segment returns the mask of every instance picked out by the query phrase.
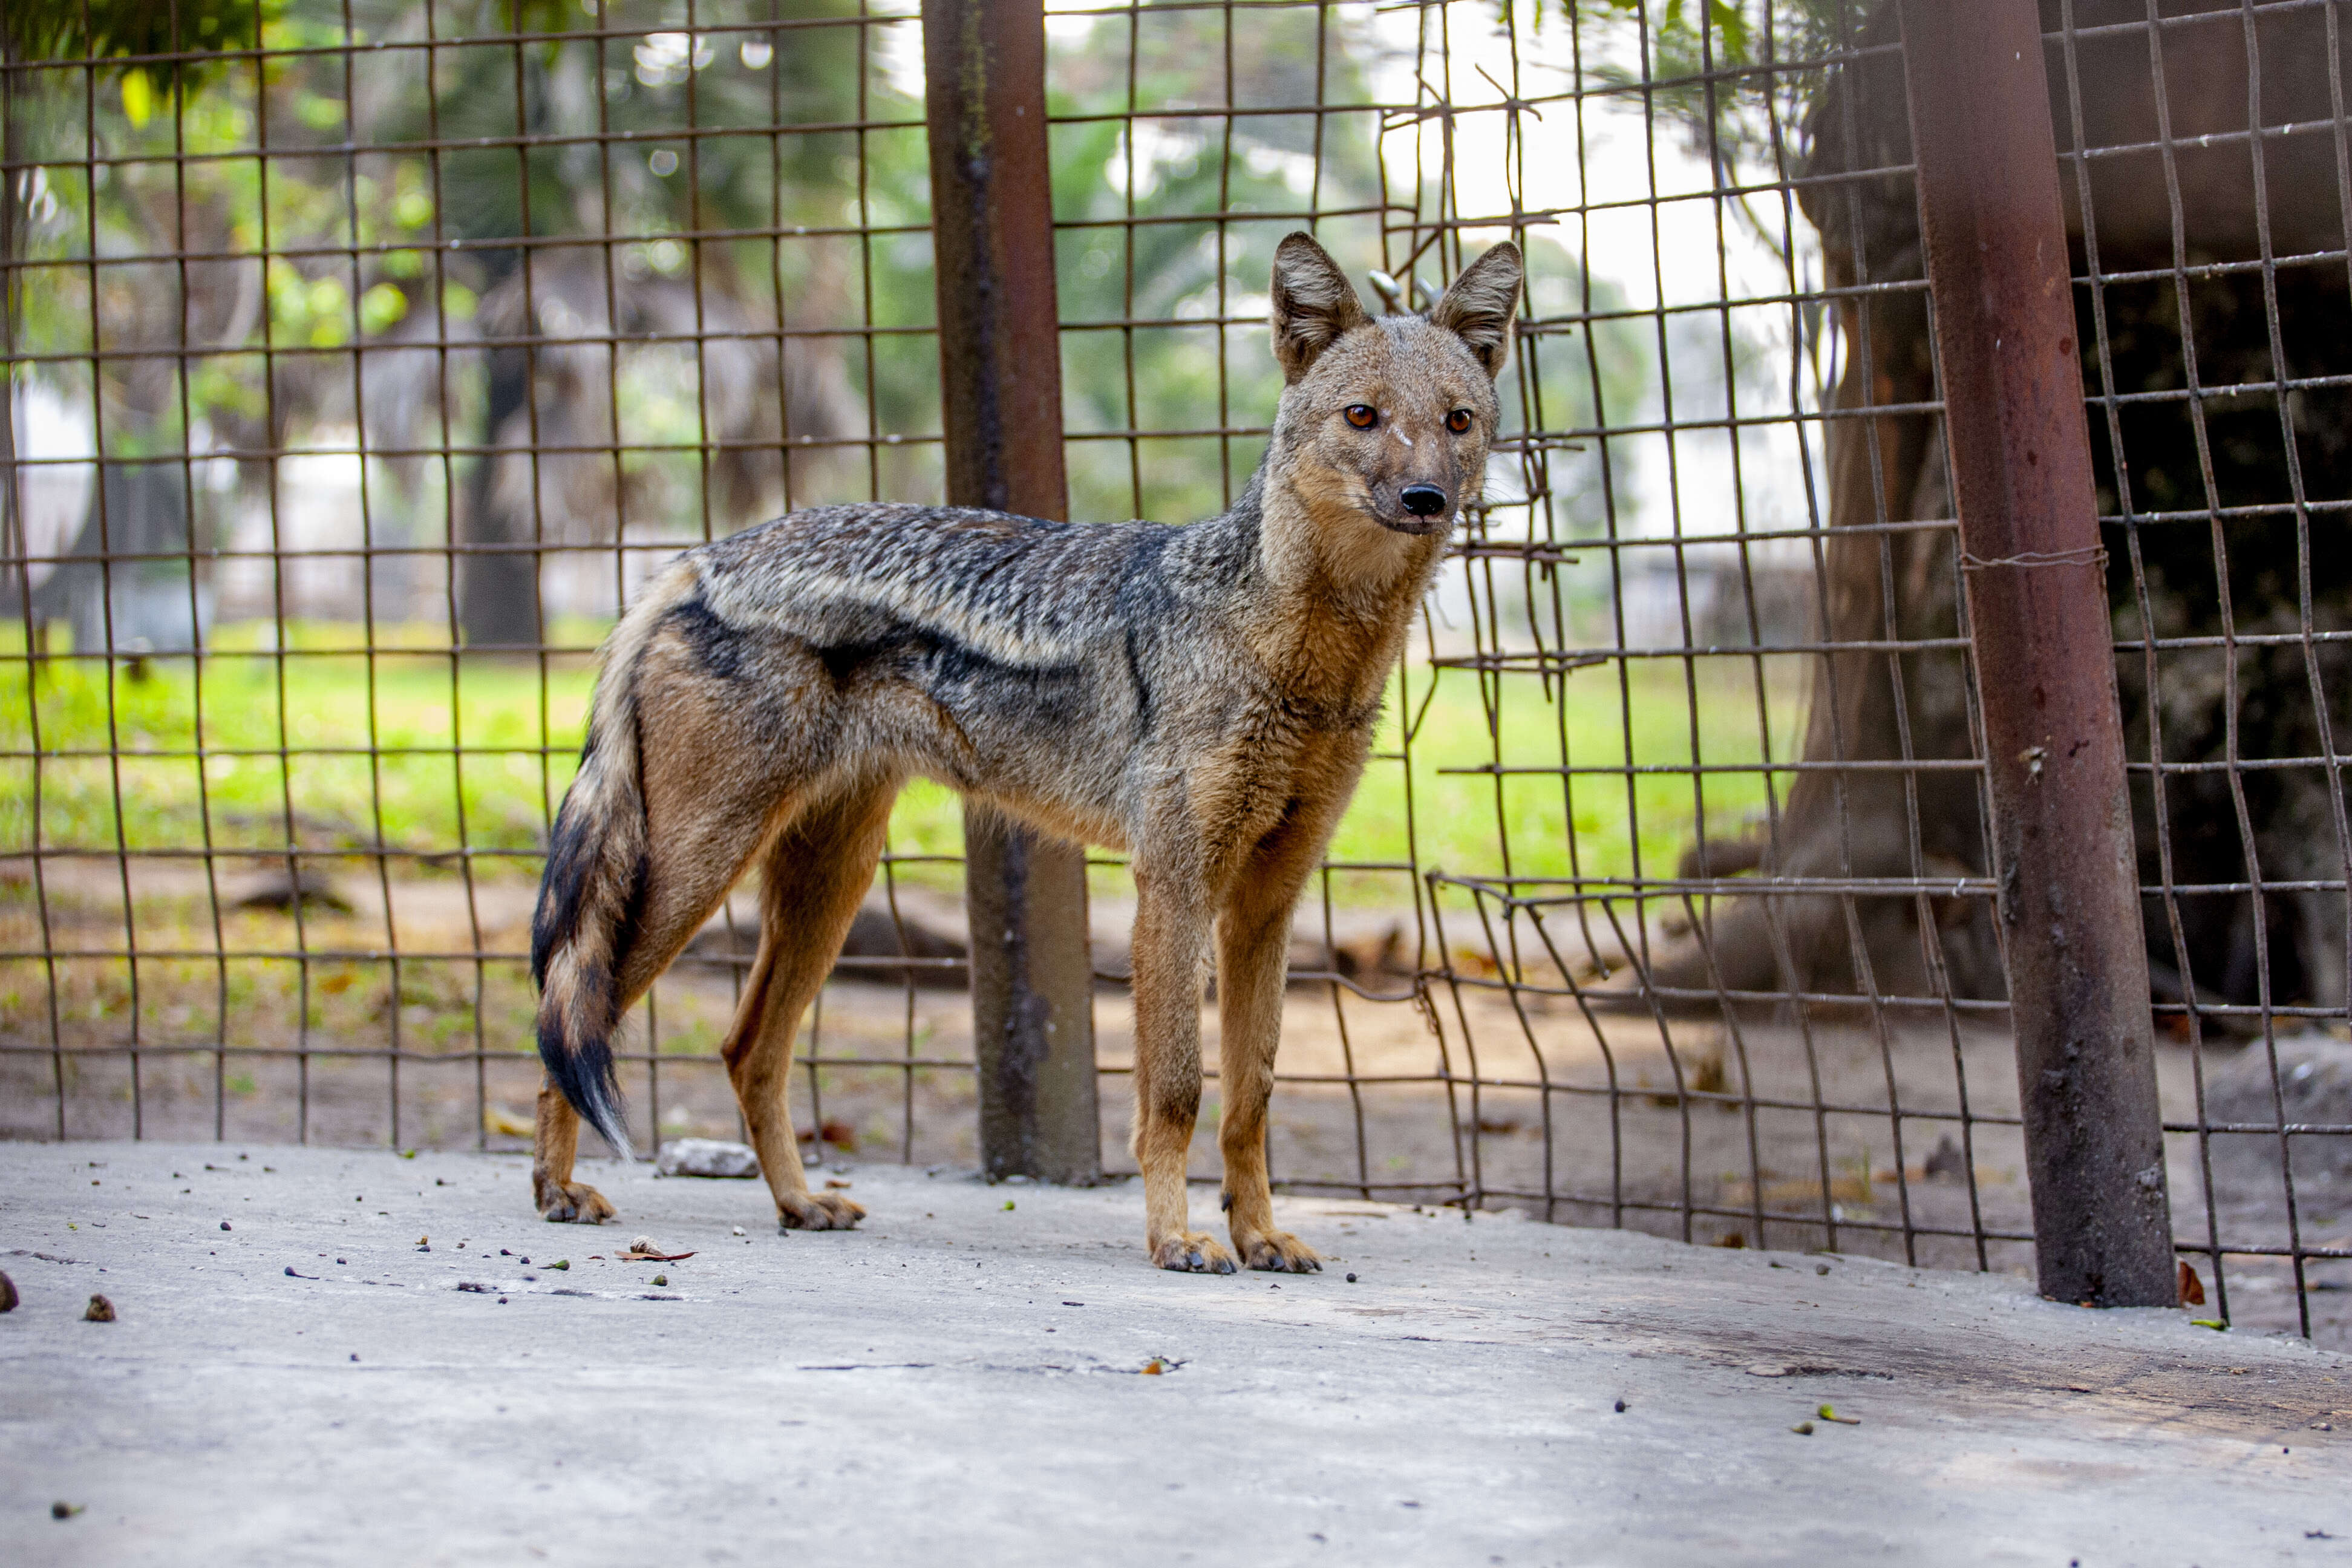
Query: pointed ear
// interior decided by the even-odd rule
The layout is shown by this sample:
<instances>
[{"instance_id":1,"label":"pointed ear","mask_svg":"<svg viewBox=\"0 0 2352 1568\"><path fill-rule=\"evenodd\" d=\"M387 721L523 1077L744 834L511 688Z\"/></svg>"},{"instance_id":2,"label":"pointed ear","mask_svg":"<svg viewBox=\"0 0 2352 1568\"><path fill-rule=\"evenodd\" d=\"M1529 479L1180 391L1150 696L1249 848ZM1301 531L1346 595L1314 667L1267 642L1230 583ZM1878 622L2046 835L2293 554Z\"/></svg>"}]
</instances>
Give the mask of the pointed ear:
<instances>
[{"instance_id":1,"label":"pointed ear","mask_svg":"<svg viewBox=\"0 0 2352 1568\"><path fill-rule=\"evenodd\" d=\"M1459 275L1429 317L1434 324L1456 333L1491 376L1497 376L1507 362L1522 277L1522 258L1517 247L1507 241L1496 244Z\"/></svg>"},{"instance_id":2,"label":"pointed ear","mask_svg":"<svg viewBox=\"0 0 2352 1568\"><path fill-rule=\"evenodd\" d=\"M1270 324L1274 352L1284 371L1286 383L1297 383L1331 343L1347 331L1370 321L1349 282L1323 248L1308 235L1298 231L1285 237L1277 250L1272 272Z\"/></svg>"}]
</instances>

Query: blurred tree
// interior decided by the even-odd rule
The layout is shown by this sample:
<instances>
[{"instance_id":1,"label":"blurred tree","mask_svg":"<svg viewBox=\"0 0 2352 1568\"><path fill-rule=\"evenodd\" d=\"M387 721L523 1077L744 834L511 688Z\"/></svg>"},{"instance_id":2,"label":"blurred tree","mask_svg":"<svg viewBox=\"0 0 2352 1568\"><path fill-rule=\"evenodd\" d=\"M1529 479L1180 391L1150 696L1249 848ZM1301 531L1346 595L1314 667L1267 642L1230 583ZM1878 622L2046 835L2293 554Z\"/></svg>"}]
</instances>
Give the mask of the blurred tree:
<instances>
[{"instance_id":1,"label":"blurred tree","mask_svg":"<svg viewBox=\"0 0 2352 1568\"><path fill-rule=\"evenodd\" d=\"M58 217L80 216L97 227L90 192L82 204L64 204L35 158L58 155L73 142L79 121L69 107L85 93L115 92L126 119L143 127L164 102L179 100L220 69L206 55L249 46L277 0L184 0L163 6L148 0L14 0L0 11L0 168L24 172L0 182L1 353L12 361L58 325L25 265L37 226L66 233ZM29 578L16 404L23 366L11 363L0 384L0 607L38 624L61 614L71 622L75 649L186 650L197 646L199 617L188 563L162 558L110 565L90 558L109 553L184 557L194 545L193 515L184 469L140 460L167 447L175 417L169 363L145 359L115 359L94 370L93 413L101 400L116 416L100 468L85 519L66 553L78 558L53 570L36 593ZM128 329L108 343L142 344L154 295L110 300ZM133 195L121 211L152 238L152 216ZM43 71L61 61L96 68Z\"/></svg>"}]
</instances>

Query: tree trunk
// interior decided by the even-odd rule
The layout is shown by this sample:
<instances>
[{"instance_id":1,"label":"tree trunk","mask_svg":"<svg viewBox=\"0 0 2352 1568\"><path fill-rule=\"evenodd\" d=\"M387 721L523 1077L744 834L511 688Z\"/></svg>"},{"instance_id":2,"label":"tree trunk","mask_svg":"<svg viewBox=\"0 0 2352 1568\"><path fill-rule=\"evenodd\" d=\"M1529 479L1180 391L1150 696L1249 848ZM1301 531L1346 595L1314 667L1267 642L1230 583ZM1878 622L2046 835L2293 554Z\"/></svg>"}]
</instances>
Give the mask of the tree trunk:
<instances>
[{"instance_id":1,"label":"tree trunk","mask_svg":"<svg viewBox=\"0 0 2352 1568\"><path fill-rule=\"evenodd\" d=\"M2102 515L2136 519L2105 530L2118 637L2205 637L2301 632L2305 592L2317 631L2352 627L2352 547L2341 510L2298 514L2294 497L2336 503L2352 495L2352 391L2300 387L2281 403L2273 378L2336 374L2352 363L2352 306L2341 266L2276 273L2279 364L2259 272L2191 282L2184 309L2171 279L2077 292L2086 387L2127 395L2190 385L2250 390L2221 398L2140 402L2091 410ZM2199 770L2231 758L2322 758L2352 731L2352 649L2298 638L2284 644L2132 652L2118 664L2144 882L2177 884L2344 880L2351 865L2339 782L2326 766ZM2000 997L2003 974L1985 901L1812 897L1719 900L1694 940L1653 970L1660 986L1861 991L1864 965L1879 994L1930 994L1937 964L1958 996ZM1951 516L1938 423L1928 415L1893 413L1831 423L1831 537L1817 565L1825 642L1909 641L1959 636L1952 532L1875 527ZM1750 856L1768 876L1941 879L1986 869L1978 779L1962 772L1802 773L1767 843ZM2344 892L2299 889L2152 899L2145 913L2158 996L2343 1005L2352 957ZM2250 157L2245 56L2235 22L2166 37L2166 86L2189 263L2262 256ZM1804 757L1814 763L1977 755L1966 667L1957 650L1831 652L1816 662ZM2064 169L2075 274L2117 272L2177 265L2164 164L2153 154L2092 164L2089 240L2074 163ZM1822 237L1829 282L1839 288L1920 278L1916 198L1907 174L1807 186L1801 200ZM1914 405L1936 395L1924 297L1905 291L1840 301L1844 363L1837 409ZM1810 174L1903 166L1911 159L1901 58L1880 54L1834 77L1809 117ZM2331 137L2265 142L2270 254L2341 249L2347 231L2336 201ZM2146 32L2077 40L2084 142L2096 148L2159 139ZM2324 16L2285 8L2257 18L2267 126L2331 118ZM2146 19L2140 0L2076 0L2076 28ZM2075 111L2062 56L2050 70L2062 159L2072 146ZM1879 7L1863 28L1864 46L1896 40L1893 6ZM2147 763L2157 725L2168 764L2160 812ZM2237 9L2231 0L2198 0L2171 11ZM2236 142L2200 148L2195 137L2235 130Z\"/></svg>"},{"instance_id":2,"label":"tree trunk","mask_svg":"<svg viewBox=\"0 0 2352 1568\"><path fill-rule=\"evenodd\" d=\"M527 457L519 462L507 460L507 449L525 449L530 442L530 354L523 346L507 346L489 353L484 445L493 449L479 458L470 474L466 504L460 513L462 545L472 548L458 558L457 577L459 631L467 648L488 650L534 647L541 642L540 555L526 548L534 542L532 469Z\"/></svg>"}]
</instances>

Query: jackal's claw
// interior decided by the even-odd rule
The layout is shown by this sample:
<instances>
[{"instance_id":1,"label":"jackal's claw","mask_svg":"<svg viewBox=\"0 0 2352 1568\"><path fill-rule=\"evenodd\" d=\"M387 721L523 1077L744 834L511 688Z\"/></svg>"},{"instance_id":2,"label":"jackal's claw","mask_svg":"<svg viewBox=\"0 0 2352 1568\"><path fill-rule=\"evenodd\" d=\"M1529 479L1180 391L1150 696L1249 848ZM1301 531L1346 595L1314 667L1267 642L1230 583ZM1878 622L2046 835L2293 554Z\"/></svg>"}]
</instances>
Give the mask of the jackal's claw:
<instances>
[{"instance_id":1,"label":"jackal's claw","mask_svg":"<svg viewBox=\"0 0 2352 1568\"><path fill-rule=\"evenodd\" d=\"M1269 1232L1244 1245L1237 1242L1251 1269L1300 1274L1321 1271L1321 1260L1316 1252L1289 1233Z\"/></svg>"},{"instance_id":2,"label":"jackal's claw","mask_svg":"<svg viewBox=\"0 0 2352 1568\"><path fill-rule=\"evenodd\" d=\"M595 1189L583 1184L565 1184L541 1193L540 1207L544 1218L551 1223L600 1224L616 1215L614 1205Z\"/></svg>"},{"instance_id":3,"label":"jackal's claw","mask_svg":"<svg viewBox=\"0 0 2352 1568\"><path fill-rule=\"evenodd\" d=\"M847 1230L855 1227L867 1212L859 1205L835 1193L806 1194L796 1200L789 1200L779 1206L779 1230Z\"/></svg>"},{"instance_id":4,"label":"jackal's claw","mask_svg":"<svg viewBox=\"0 0 2352 1568\"><path fill-rule=\"evenodd\" d=\"M1163 1239L1153 1247L1152 1258L1156 1267L1171 1271L1223 1274L1234 1273L1236 1267L1234 1257L1223 1246L1204 1233L1184 1233Z\"/></svg>"}]
</instances>

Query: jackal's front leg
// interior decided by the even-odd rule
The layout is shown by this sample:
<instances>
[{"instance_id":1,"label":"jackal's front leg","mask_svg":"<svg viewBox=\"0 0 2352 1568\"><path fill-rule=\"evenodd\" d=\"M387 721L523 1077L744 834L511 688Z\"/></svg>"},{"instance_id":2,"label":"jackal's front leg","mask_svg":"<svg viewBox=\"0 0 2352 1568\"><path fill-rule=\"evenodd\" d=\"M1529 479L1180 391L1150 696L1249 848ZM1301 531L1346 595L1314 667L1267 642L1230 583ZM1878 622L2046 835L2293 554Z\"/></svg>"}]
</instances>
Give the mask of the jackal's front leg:
<instances>
[{"instance_id":1,"label":"jackal's front leg","mask_svg":"<svg viewBox=\"0 0 2352 1568\"><path fill-rule=\"evenodd\" d=\"M1147 1208L1147 1241L1154 1264L1172 1271L1234 1273L1234 1257L1213 1237L1189 1228L1187 1182L1188 1157L1202 1093L1199 1020L1206 909L1196 883L1138 866L1139 908L1132 942L1136 1058L1132 1146L1143 1178Z\"/></svg>"},{"instance_id":2,"label":"jackal's front leg","mask_svg":"<svg viewBox=\"0 0 2352 1568\"><path fill-rule=\"evenodd\" d=\"M1250 1268L1302 1273L1320 1270L1320 1259L1313 1249L1274 1225L1266 1154L1266 1121L1283 1012L1291 920L1299 892L1319 857L1335 807L1297 814L1257 848L1236 879L1218 926L1221 1093L1220 1139L1224 1170L1224 1201L1235 1251Z\"/></svg>"}]
</instances>

